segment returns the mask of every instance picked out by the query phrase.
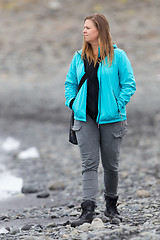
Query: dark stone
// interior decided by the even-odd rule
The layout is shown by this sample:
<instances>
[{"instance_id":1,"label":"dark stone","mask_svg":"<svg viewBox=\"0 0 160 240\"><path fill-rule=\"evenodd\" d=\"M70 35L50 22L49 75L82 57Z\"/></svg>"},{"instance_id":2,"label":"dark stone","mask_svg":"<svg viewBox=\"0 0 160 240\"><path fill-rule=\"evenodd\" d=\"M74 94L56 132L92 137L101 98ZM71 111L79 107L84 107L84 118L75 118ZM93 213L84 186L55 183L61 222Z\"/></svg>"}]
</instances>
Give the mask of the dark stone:
<instances>
[{"instance_id":1,"label":"dark stone","mask_svg":"<svg viewBox=\"0 0 160 240\"><path fill-rule=\"evenodd\" d=\"M30 230L30 228L34 225L32 224L28 224L24 225L21 229L21 230L26 231Z\"/></svg>"},{"instance_id":2,"label":"dark stone","mask_svg":"<svg viewBox=\"0 0 160 240\"><path fill-rule=\"evenodd\" d=\"M0 217L0 221L2 221L6 219L8 217L4 215L3 215L1 216Z\"/></svg>"},{"instance_id":3,"label":"dark stone","mask_svg":"<svg viewBox=\"0 0 160 240\"><path fill-rule=\"evenodd\" d=\"M66 207L71 208L72 208L76 205L73 204L70 204Z\"/></svg>"},{"instance_id":4,"label":"dark stone","mask_svg":"<svg viewBox=\"0 0 160 240\"><path fill-rule=\"evenodd\" d=\"M46 192L41 192L43 193L39 193L37 196L37 198L46 198L50 196L50 194Z\"/></svg>"},{"instance_id":5,"label":"dark stone","mask_svg":"<svg viewBox=\"0 0 160 240\"><path fill-rule=\"evenodd\" d=\"M69 220L65 222L61 225L66 226L71 224Z\"/></svg>"},{"instance_id":6,"label":"dark stone","mask_svg":"<svg viewBox=\"0 0 160 240\"><path fill-rule=\"evenodd\" d=\"M11 229L9 227L5 227L5 228L9 233Z\"/></svg>"},{"instance_id":7,"label":"dark stone","mask_svg":"<svg viewBox=\"0 0 160 240\"><path fill-rule=\"evenodd\" d=\"M116 218L111 219L110 223L113 224L117 224L117 225L122 221L120 219L115 217Z\"/></svg>"},{"instance_id":8,"label":"dark stone","mask_svg":"<svg viewBox=\"0 0 160 240\"><path fill-rule=\"evenodd\" d=\"M42 189L41 188L37 186L38 187L34 186L24 186L22 189L22 193L26 194L30 194L35 193L42 191Z\"/></svg>"}]
</instances>

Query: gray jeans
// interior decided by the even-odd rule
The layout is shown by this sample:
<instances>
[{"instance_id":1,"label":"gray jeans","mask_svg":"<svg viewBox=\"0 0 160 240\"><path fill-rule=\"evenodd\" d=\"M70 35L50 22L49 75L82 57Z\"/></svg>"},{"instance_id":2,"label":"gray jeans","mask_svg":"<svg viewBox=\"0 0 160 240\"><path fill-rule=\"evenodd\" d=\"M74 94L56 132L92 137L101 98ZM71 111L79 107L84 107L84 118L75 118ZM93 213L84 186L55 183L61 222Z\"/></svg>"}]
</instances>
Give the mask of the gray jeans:
<instances>
[{"instance_id":1,"label":"gray jeans","mask_svg":"<svg viewBox=\"0 0 160 240\"><path fill-rule=\"evenodd\" d=\"M101 151L101 156L102 164L104 171L104 177L105 195L112 197L116 197L117 195L118 180L119 164L120 144L123 137L127 132L127 121L104 124L99 125L87 115L87 121L85 122L75 120L74 123L73 130L75 130L81 155L82 161L82 177L83 197L83 201L87 200L91 200L96 202L96 197L98 190L98 170L100 155L99 157Z\"/></svg>"}]
</instances>

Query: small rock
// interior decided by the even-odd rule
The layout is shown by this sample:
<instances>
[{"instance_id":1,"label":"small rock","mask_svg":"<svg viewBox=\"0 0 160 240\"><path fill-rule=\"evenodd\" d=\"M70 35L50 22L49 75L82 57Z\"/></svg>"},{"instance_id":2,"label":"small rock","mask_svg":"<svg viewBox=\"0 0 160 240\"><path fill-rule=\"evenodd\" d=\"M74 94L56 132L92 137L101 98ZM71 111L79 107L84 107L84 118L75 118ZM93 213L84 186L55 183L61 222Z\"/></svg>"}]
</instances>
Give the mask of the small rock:
<instances>
[{"instance_id":1,"label":"small rock","mask_svg":"<svg viewBox=\"0 0 160 240\"><path fill-rule=\"evenodd\" d=\"M156 233L159 234L160 234L160 227L156 229Z\"/></svg>"},{"instance_id":2,"label":"small rock","mask_svg":"<svg viewBox=\"0 0 160 240\"><path fill-rule=\"evenodd\" d=\"M21 230L26 231L30 230L33 225L34 224L28 224L24 225L21 229Z\"/></svg>"},{"instance_id":3,"label":"small rock","mask_svg":"<svg viewBox=\"0 0 160 240\"><path fill-rule=\"evenodd\" d=\"M0 217L0 221L2 221L6 219L8 217L4 215L3 215L1 216Z\"/></svg>"},{"instance_id":4,"label":"small rock","mask_svg":"<svg viewBox=\"0 0 160 240\"><path fill-rule=\"evenodd\" d=\"M110 240L119 240L119 236L115 235L117 234L112 234L109 239Z\"/></svg>"},{"instance_id":5,"label":"small rock","mask_svg":"<svg viewBox=\"0 0 160 240\"><path fill-rule=\"evenodd\" d=\"M150 195L150 193L148 191L144 190L138 190L137 192L137 196L140 197L149 197Z\"/></svg>"},{"instance_id":6,"label":"small rock","mask_svg":"<svg viewBox=\"0 0 160 240\"><path fill-rule=\"evenodd\" d=\"M70 221L68 220L61 225L65 226L70 225Z\"/></svg>"},{"instance_id":7,"label":"small rock","mask_svg":"<svg viewBox=\"0 0 160 240\"><path fill-rule=\"evenodd\" d=\"M70 238L68 234L67 236L66 234L62 236L62 239L69 239Z\"/></svg>"},{"instance_id":8,"label":"small rock","mask_svg":"<svg viewBox=\"0 0 160 240\"><path fill-rule=\"evenodd\" d=\"M102 213L97 209L96 208L95 213L96 215L100 215Z\"/></svg>"},{"instance_id":9,"label":"small rock","mask_svg":"<svg viewBox=\"0 0 160 240\"><path fill-rule=\"evenodd\" d=\"M23 240L52 240L49 238L44 236L38 237L34 236L30 236L30 237L23 238Z\"/></svg>"},{"instance_id":10,"label":"small rock","mask_svg":"<svg viewBox=\"0 0 160 240\"><path fill-rule=\"evenodd\" d=\"M149 218L153 217L153 215L149 213L147 213L142 216L145 218Z\"/></svg>"},{"instance_id":11,"label":"small rock","mask_svg":"<svg viewBox=\"0 0 160 240\"><path fill-rule=\"evenodd\" d=\"M101 228L105 227L104 223L103 222L100 218L97 218L93 219L93 220L91 224L92 228Z\"/></svg>"},{"instance_id":12,"label":"small rock","mask_svg":"<svg viewBox=\"0 0 160 240\"><path fill-rule=\"evenodd\" d=\"M59 215L55 213L50 216L52 218L59 218Z\"/></svg>"},{"instance_id":13,"label":"small rock","mask_svg":"<svg viewBox=\"0 0 160 240\"><path fill-rule=\"evenodd\" d=\"M141 210L142 208L142 206L138 204L135 204L132 208L132 210L137 211Z\"/></svg>"},{"instance_id":14,"label":"small rock","mask_svg":"<svg viewBox=\"0 0 160 240\"><path fill-rule=\"evenodd\" d=\"M74 204L70 204L66 206L69 208L74 208Z\"/></svg>"},{"instance_id":15,"label":"small rock","mask_svg":"<svg viewBox=\"0 0 160 240\"><path fill-rule=\"evenodd\" d=\"M38 232L42 232L43 230L43 226L39 224L38 224L34 226L32 226L32 230Z\"/></svg>"},{"instance_id":16,"label":"small rock","mask_svg":"<svg viewBox=\"0 0 160 240\"><path fill-rule=\"evenodd\" d=\"M85 223L79 226L78 227L79 230L84 231L88 231L88 230L91 226L91 224L87 223Z\"/></svg>"},{"instance_id":17,"label":"small rock","mask_svg":"<svg viewBox=\"0 0 160 240\"><path fill-rule=\"evenodd\" d=\"M80 213L79 212L75 210L76 211L72 211L70 214L70 216L76 216Z\"/></svg>"},{"instance_id":18,"label":"small rock","mask_svg":"<svg viewBox=\"0 0 160 240\"><path fill-rule=\"evenodd\" d=\"M47 192L44 192L40 193L35 197L40 198L46 198L50 196L51 195Z\"/></svg>"},{"instance_id":19,"label":"small rock","mask_svg":"<svg viewBox=\"0 0 160 240\"><path fill-rule=\"evenodd\" d=\"M8 227L4 228L9 232L10 232L10 228Z\"/></svg>"},{"instance_id":20,"label":"small rock","mask_svg":"<svg viewBox=\"0 0 160 240\"><path fill-rule=\"evenodd\" d=\"M111 219L111 224L118 224L122 221L118 218L115 218Z\"/></svg>"},{"instance_id":21,"label":"small rock","mask_svg":"<svg viewBox=\"0 0 160 240\"><path fill-rule=\"evenodd\" d=\"M58 225L54 222L51 222L53 223L48 223L50 224L46 225L46 228L50 228L55 227Z\"/></svg>"},{"instance_id":22,"label":"small rock","mask_svg":"<svg viewBox=\"0 0 160 240\"><path fill-rule=\"evenodd\" d=\"M88 239L94 239L95 235L95 233L93 233L89 232L88 235Z\"/></svg>"},{"instance_id":23,"label":"small rock","mask_svg":"<svg viewBox=\"0 0 160 240\"><path fill-rule=\"evenodd\" d=\"M128 177L129 175L129 173L125 171L121 172L122 179L123 177L124 179Z\"/></svg>"},{"instance_id":24,"label":"small rock","mask_svg":"<svg viewBox=\"0 0 160 240\"><path fill-rule=\"evenodd\" d=\"M110 218L106 217L107 216L102 216L102 218L101 218L104 224L105 223L110 222Z\"/></svg>"},{"instance_id":25,"label":"small rock","mask_svg":"<svg viewBox=\"0 0 160 240\"><path fill-rule=\"evenodd\" d=\"M56 182L52 183L49 187L49 190L53 191L56 190L64 190L66 186L65 186L63 182Z\"/></svg>"},{"instance_id":26,"label":"small rock","mask_svg":"<svg viewBox=\"0 0 160 240\"><path fill-rule=\"evenodd\" d=\"M9 232L11 235L15 235L21 231L18 229L13 229Z\"/></svg>"},{"instance_id":27,"label":"small rock","mask_svg":"<svg viewBox=\"0 0 160 240\"><path fill-rule=\"evenodd\" d=\"M21 191L23 192L21 193L28 194L26 193L30 194L35 193L42 191L42 189L41 188L37 186L38 187L34 186L24 186Z\"/></svg>"},{"instance_id":28,"label":"small rock","mask_svg":"<svg viewBox=\"0 0 160 240\"><path fill-rule=\"evenodd\" d=\"M71 230L71 235L76 235L80 232L76 229L75 228L72 232Z\"/></svg>"}]
</instances>

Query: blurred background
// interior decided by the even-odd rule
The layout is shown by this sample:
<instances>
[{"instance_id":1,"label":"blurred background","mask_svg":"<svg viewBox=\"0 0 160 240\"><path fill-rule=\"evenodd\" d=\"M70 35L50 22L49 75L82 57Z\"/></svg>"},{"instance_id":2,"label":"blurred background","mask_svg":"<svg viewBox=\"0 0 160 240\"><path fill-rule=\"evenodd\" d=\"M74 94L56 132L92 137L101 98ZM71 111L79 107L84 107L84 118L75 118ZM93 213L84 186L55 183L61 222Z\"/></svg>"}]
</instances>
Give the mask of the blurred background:
<instances>
[{"instance_id":1,"label":"blurred background","mask_svg":"<svg viewBox=\"0 0 160 240\"><path fill-rule=\"evenodd\" d=\"M124 144L125 148L122 152L124 171L136 173L136 169L143 168L144 173L148 172L157 179L160 178L158 171L160 169L159 162L160 154L159 149L160 133L160 96L159 92L160 86L160 30L159 26L160 18L160 0L98 0L24 0L0 0L0 142L1 146L0 151L0 173L11 171L13 175L23 178L23 186L30 184L45 186L51 181L66 181L68 189L73 190L73 180L77 180L80 185L80 158L78 148L68 143L68 133L70 110L65 107L64 87L65 79L73 54L82 47L83 33L83 21L86 15L95 12L103 13L109 21L113 40L119 48L125 50L132 64L134 70L137 86L137 90L127 107L128 113L128 137ZM148 166L144 169L144 160ZM131 171L131 164L135 165Z\"/></svg>"}]
</instances>

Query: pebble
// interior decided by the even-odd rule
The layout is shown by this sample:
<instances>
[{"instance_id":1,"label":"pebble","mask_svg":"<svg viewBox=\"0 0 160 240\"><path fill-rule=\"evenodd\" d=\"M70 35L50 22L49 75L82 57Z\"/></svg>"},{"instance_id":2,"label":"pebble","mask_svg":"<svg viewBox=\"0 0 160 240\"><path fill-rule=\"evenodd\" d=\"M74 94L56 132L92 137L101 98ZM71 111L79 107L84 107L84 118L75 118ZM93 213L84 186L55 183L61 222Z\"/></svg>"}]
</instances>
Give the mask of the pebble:
<instances>
[{"instance_id":1,"label":"pebble","mask_svg":"<svg viewBox=\"0 0 160 240\"><path fill-rule=\"evenodd\" d=\"M22 231L26 231L30 230L33 225L34 224L28 224L24 225L21 229Z\"/></svg>"},{"instance_id":2,"label":"pebble","mask_svg":"<svg viewBox=\"0 0 160 240\"><path fill-rule=\"evenodd\" d=\"M111 221L111 224L120 224L121 222L122 221L118 218L115 218L111 219L110 223Z\"/></svg>"},{"instance_id":3,"label":"pebble","mask_svg":"<svg viewBox=\"0 0 160 240\"><path fill-rule=\"evenodd\" d=\"M15 235L21 231L18 229L13 229L9 232L11 235Z\"/></svg>"},{"instance_id":4,"label":"pebble","mask_svg":"<svg viewBox=\"0 0 160 240\"><path fill-rule=\"evenodd\" d=\"M46 228L52 228L57 226L58 225L54 222L51 222L53 223L48 223L50 224L46 225Z\"/></svg>"},{"instance_id":5,"label":"pebble","mask_svg":"<svg viewBox=\"0 0 160 240\"><path fill-rule=\"evenodd\" d=\"M7 216L3 215L1 216L0 217L0 221L2 221L6 219L7 218L9 218Z\"/></svg>"},{"instance_id":6,"label":"pebble","mask_svg":"<svg viewBox=\"0 0 160 240\"><path fill-rule=\"evenodd\" d=\"M35 193L42 191L42 188L41 188L37 186L38 187L34 186L24 186L22 189L22 193L26 194L30 194Z\"/></svg>"},{"instance_id":7,"label":"pebble","mask_svg":"<svg viewBox=\"0 0 160 240\"><path fill-rule=\"evenodd\" d=\"M91 226L94 230L96 228L101 229L99 228L104 228L105 226L103 222L100 218L97 218L93 219L93 220L91 224Z\"/></svg>"},{"instance_id":8,"label":"pebble","mask_svg":"<svg viewBox=\"0 0 160 240\"><path fill-rule=\"evenodd\" d=\"M79 226L78 227L79 230L84 231L88 231L88 230L91 226L91 224L89 223L85 223Z\"/></svg>"},{"instance_id":9,"label":"pebble","mask_svg":"<svg viewBox=\"0 0 160 240\"><path fill-rule=\"evenodd\" d=\"M69 208L74 208L75 205L74 204L70 204L66 206Z\"/></svg>"},{"instance_id":10,"label":"pebble","mask_svg":"<svg viewBox=\"0 0 160 240\"><path fill-rule=\"evenodd\" d=\"M75 211L70 212L70 216L76 216L80 214L77 210L73 210Z\"/></svg>"},{"instance_id":11,"label":"pebble","mask_svg":"<svg viewBox=\"0 0 160 240\"><path fill-rule=\"evenodd\" d=\"M38 237L34 236L32 237L25 237L25 240L50 240L52 239L44 236Z\"/></svg>"},{"instance_id":12,"label":"pebble","mask_svg":"<svg viewBox=\"0 0 160 240\"><path fill-rule=\"evenodd\" d=\"M56 213L53 214L52 213L50 217L53 218L59 218L60 216Z\"/></svg>"},{"instance_id":13,"label":"pebble","mask_svg":"<svg viewBox=\"0 0 160 240\"><path fill-rule=\"evenodd\" d=\"M42 192L44 193L40 193L35 197L40 198L46 198L50 196L51 195L47 192Z\"/></svg>"},{"instance_id":14,"label":"pebble","mask_svg":"<svg viewBox=\"0 0 160 240\"><path fill-rule=\"evenodd\" d=\"M70 236L65 234L65 235L62 236L63 239L69 239L70 237Z\"/></svg>"},{"instance_id":15,"label":"pebble","mask_svg":"<svg viewBox=\"0 0 160 240\"><path fill-rule=\"evenodd\" d=\"M106 217L107 216L102 216L102 218L101 218L104 223L110 222L110 218Z\"/></svg>"},{"instance_id":16,"label":"pebble","mask_svg":"<svg viewBox=\"0 0 160 240\"><path fill-rule=\"evenodd\" d=\"M138 190L137 192L137 196L140 197L149 197L150 195L149 191L145 190Z\"/></svg>"},{"instance_id":17,"label":"pebble","mask_svg":"<svg viewBox=\"0 0 160 240\"><path fill-rule=\"evenodd\" d=\"M50 188L48 189L52 191L57 190L64 190L66 186L63 182L54 182L50 184L48 188Z\"/></svg>"},{"instance_id":18,"label":"pebble","mask_svg":"<svg viewBox=\"0 0 160 240\"><path fill-rule=\"evenodd\" d=\"M137 211L141 210L142 208L142 206L138 204L135 204L132 208L132 210Z\"/></svg>"}]
</instances>

